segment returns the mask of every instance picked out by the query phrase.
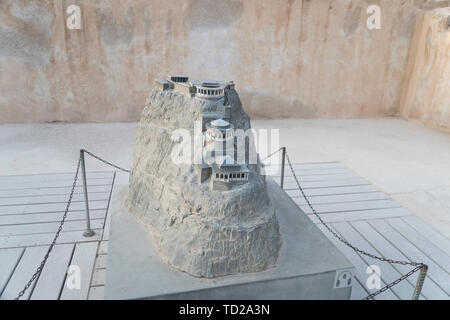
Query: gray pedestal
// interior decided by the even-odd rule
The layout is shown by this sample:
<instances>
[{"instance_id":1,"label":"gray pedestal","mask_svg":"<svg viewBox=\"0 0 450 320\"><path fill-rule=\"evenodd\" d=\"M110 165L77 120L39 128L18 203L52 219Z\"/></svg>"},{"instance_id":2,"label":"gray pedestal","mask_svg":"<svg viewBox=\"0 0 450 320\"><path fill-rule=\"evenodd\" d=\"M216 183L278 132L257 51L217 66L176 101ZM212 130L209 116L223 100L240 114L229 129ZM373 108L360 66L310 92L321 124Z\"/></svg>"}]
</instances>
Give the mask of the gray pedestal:
<instances>
[{"instance_id":1,"label":"gray pedestal","mask_svg":"<svg viewBox=\"0 0 450 320\"><path fill-rule=\"evenodd\" d=\"M173 268L160 259L159 253L154 246L151 236L140 222L124 206L127 190L127 185L115 185L110 210L112 215L108 251L105 295L105 299L277 299L349 299L351 291L351 284L354 268L344 256L311 221L273 180L268 177L267 182L269 195L276 208L283 244L276 267L257 273L228 276L211 279L197 278Z\"/></svg>"}]
</instances>

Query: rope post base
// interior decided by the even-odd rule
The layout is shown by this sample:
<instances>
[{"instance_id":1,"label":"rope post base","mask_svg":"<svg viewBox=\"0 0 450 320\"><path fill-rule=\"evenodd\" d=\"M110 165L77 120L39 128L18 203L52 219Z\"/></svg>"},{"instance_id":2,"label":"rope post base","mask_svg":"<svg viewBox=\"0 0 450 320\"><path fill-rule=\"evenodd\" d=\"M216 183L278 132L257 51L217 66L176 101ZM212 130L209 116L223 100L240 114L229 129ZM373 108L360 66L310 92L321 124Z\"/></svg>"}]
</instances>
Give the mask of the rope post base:
<instances>
[{"instance_id":1,"label":"rope post base","mask_svg":"<svg viewBox=\"0 0 450 320\"><path fill-rule=\"evenodd\" d=\"M420 296L427 273L428 267L427 265L422 265L417 281L413 295L412 300L418 300Z\"/></svg>"},{"instance_id":2,"label":"rope post base","mask_svg":"<svg viewBox=\"0 0 450 320\"><path fill-rule=\"evenodd\" d=\"M82 148L80 151L81 167L81 171L83 183L83 189L85 202L86 218L86 230L83 234L84 237L91 237L96 234L95 233L91 228L90 224L89 205L88 199L87 184L86 173L85 160L84 151Z\"/></svg>"},{"instance_id":3,"label":"rope post base","mask_svg":"<svg viewBox=\"0 0 450 320\"><path fill-rule=\"evenodd\" d=\"M91 237L95 235L95 231L91 230L87 231L86 230L83 234L84 237Z\"/></svg>"}]
</instances>

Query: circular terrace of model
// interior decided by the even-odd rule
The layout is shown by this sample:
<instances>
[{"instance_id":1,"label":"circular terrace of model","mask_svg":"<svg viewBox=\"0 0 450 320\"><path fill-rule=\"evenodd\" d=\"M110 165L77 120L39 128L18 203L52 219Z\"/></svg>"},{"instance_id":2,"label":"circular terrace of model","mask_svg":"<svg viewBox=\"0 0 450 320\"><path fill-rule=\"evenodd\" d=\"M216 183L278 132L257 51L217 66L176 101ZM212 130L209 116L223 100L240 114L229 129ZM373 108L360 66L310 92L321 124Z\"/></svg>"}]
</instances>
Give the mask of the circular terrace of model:
<instances>
[{"instance_id":1,"label":"circular terrace of model","mask_svg":"<svg viewBox=\"0 0 450 320\"><path fill-rule=\"evenodd\" d=\"M226 141L232 138L233 138L234 128L234 126L225 120L221 119L217 119L206 124L206 137L208 141Z\"/></svg>"},{"instance_id":2,"label":"circular terrace of model","mask_svg":"<svg viewBox=\"0 0 450 320\"><path fill-rule=\"evenodd\" d=\"M217 81L193 81L192 83L195 88L196 97L208 99L219 99L223 97L224 97L225 89L227 85L228 84L223 82Z\"/></svg>"}]
</instances>

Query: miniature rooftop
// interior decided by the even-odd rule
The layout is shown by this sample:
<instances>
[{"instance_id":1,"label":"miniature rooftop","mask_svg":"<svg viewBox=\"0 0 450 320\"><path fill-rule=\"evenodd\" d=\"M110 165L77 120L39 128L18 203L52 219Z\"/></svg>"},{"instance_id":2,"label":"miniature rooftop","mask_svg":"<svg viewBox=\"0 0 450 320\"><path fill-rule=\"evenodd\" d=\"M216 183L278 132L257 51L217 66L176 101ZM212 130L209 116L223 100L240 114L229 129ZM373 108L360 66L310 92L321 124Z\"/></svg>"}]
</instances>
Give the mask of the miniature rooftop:
<instances>
[{"instance_id":1,"label":"miniature rooftop","mask_svg":"<svg viewBox=\"0 0 450 320\"><path fill-rule=\"evenodd\" d=\"M210 123L212 127L219 128L226 128L230 127L230 123L228 121L221 119L216 119Z\"/></svg>"},{"instance_id":2,"label":"miniature rooftop","mask_svg":"<svg viewBox=\"0 0 450 320\"><path fill-rule=\"evenodd\" d=\"M189 80L189 75L179 74L169 74L166 79L158 78L155 79L155 85L159 88L163 90L172 90L189 95L192 97L203 99L219 99L223 98L226 90L234 89L234 82L232 81L225 82L223 81L206 79L202 80Z\"/></svg>"}]
</instances>

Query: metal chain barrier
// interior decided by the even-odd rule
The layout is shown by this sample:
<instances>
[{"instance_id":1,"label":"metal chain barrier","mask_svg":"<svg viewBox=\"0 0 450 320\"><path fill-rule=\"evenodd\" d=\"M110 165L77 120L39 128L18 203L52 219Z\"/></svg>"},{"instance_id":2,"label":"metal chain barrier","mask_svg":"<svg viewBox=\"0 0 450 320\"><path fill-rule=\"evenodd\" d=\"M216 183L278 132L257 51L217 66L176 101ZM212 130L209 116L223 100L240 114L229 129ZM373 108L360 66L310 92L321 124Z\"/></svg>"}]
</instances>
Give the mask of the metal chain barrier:
<instances>
[{"instance_id":1,"label":"metal chain barrier","mask_svg":"<svg viewBox=\"0 0 450 320\"><path fill-rule=\"evenodd\" d=\"M305 193L296 175L289 157L284 147L272 153L262 161L263 162L279 152L283 151L289 166L297 185L309 207L320 222L333 236L356 252L361 254L383 262L387 262L393 264L410 265L415 267L414 269L377 291L364 298L363 300L368 300L385 291L409 277L416 272L421 270L413 296L413 299L418 299L425 279L428 267L426 264L416 262L395 260L382 257L366 252L354 246L342 237L329 226L323 220L313 207ZM125 172L130 173L130 170L125 169L109 162L97 156L86 150L82 149L81 148L73 183L67 204L63 216L53 240L47 252L36 271L15 299L16 300L20 299L39 276L59 236L66 219L73 197L77 182L83 155L85 153L98 160L112 167Z\"/></svg>"},{"instance_id":2,"label":"metal chain barrier","mask_svg":"<svg viewBox=\"0 0 450 320\"><path fill-rule=\"evenodd\" d=\"M389 289L410 276L420 270L421 272L419 276L415 290L413 294L413 299L416 300L419 298L421 289L423 285L428 267L426 264L417 262L395 260L382 257L366 252L354 246L342 237L327 224L323 220L312 205L305 193L294 170L287 152L285 150L285 156L296 183L304 198L308 206L319 221L331 234L341 242L356 252L369 257L383 262L387 262L392 264L409 265L416 267L389 284L364 298L363 300L373 299L377 295ZM280 149L266 157L264 161L271 157L284 148L280 148Z\"/></svg>"},{"instance_id":3,"label":"metal chain barrier","mask_svg":"<svg viewBox=\"0 0 450 320\"><path fill-rule=\"evenodd\" d=\"M68 202L64 212L63 216L56 233L53 240L48 249L46 254L40 264L36 271L31 278L18 295L15 299L16 300L20 299L25 293L35 280L40 274L59 236L66 219L76 186L80 169L81 159L80 155L77 165L75 175Z\"/></svg>"},{"instance_id":4,"label":"metal chain barrier","mask_svg":"<svg viewBox=\"0 0 450 320\"><path fill-rule=\"evenodd\" d=\"M81 149L81 151L100 161L119 170L129 173L130 173L130 170L126 169L123 168L109 162L99 157L84 149Z\"/></svg>"},{"instance_id":5,"label":"metal chain barrier","mask_svg":"<svg viewBox=\"0 0 450 320\"><path fill-rule=\"evenodd\" d=\"M84 159L83 152L102 162L117 169L125 172L130 173L130 170L124 169L101 158L84 149L80 149L80 154L77 165L74 179L67 204L63 216L53 240L49 247L47 252L39 266L36 271L15 299L16 300L20 299L30 287L34 281L38 278L43 269L48 258L59 236L66 219L73 197L75 190L80 171L80 167Z\"/></svg>"},{"instance_id":6,"label":"metal chain barrier","mask_svg":"<svg viewBox=\"0 0 450 320\"><path fill-rule=\"evenodd\" d=\"M270 158L274 155L278 153L284 149L283 147L280 148L270 154L261 161L263 162Z\"/></svg>"}]
</instances>

